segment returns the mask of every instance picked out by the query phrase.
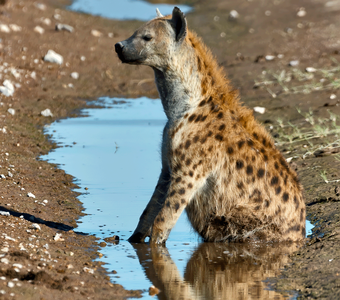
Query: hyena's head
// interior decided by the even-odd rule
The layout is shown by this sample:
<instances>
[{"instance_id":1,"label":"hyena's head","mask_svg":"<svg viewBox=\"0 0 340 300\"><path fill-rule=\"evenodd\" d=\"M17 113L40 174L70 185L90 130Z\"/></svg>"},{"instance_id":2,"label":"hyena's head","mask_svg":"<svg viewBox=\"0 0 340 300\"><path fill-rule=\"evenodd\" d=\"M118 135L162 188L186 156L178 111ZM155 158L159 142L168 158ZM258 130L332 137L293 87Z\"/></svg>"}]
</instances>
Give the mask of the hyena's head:
<instances>
[{"instance_id":1,"label":"hyena's head","mask_svg":"<svg viewBox=\"0 0 340 300\"><path fill-rule=\"evenodd\" d=\"M187 23L184 15L179 8L175 7L172 12L172 16L164 17L157 11L158 17L148 22L140 28L129 38L115 45L115 49L120 59L123 63L136 64L141 64L150 66L159 69L166 67L168 60L173 54L182 44L187 34Z\"/></svg>"}]
</instances>

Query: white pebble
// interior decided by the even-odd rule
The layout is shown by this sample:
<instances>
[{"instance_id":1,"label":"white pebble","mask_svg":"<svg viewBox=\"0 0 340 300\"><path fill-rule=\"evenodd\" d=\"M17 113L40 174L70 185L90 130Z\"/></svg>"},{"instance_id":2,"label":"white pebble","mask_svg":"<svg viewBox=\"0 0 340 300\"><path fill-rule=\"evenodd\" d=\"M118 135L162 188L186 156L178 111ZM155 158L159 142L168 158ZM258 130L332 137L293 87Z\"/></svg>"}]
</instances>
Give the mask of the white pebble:
<instances>
[{"instance_id":1,"label":"white pebble","mask_svg":"<svg viewBox=\"0 0 340 300\"><path fill-rule=\"evenodd\" d=\"M8 173L8 177L13 177L13 175L9 170Z\"/></svg>"},{"instance_id":2,"label":"white pebble","mask_svg":"<svg viewBox=\"0 0 340 300\"><path fill-rule=\"evenodd\" d=\"M44 60L45 61L53 63L56 63L61 65L63 62L63 57L59 54L52 50L48 50L47 54L45 55Z\"/></svg>"},{"instance_id":3,"label":"white pebble","mask_svg":"<svg viewBox=\"0 0 340 300\"><path fill-rule=\"evenodd\" d=\"M54 240L57 241L64 241L63 237L62 239L62 234L58 233L56 233L55 237L54 235Z\"/></svg>"},{"instance_id":4,"label":"white pebble","mask_svg":"<svg viewBox=\"0 0 340 300\"><path fill-rule=\"evenodd\" d=\"M4 24L0 24L0 31L2 32L9 33L10 31L10 29L8 25Z\"/></svg>"},{"instance_id":5,"label":"white pebble","mask_svg":"<svg viewBox=\"0 0 340 300\"><path fill-rule=\"evenodd\" d=\"M41 110L41 115L45 117L53 117L53 115L50 109L46 108L48 109L46 109L42 111Z\"/></svg>"},{"instance_id":6,"label":"white pebble","mask_svg":"<svg viewBox=\"0 0 340 300\"><path fill-rule=\"evenodd\" d=\"M0 92L6 96L8 97L13 95L15 90L14 91L14 87L10 80L6 80L3 82L3 86L0 86Z\"/></svg>"},{"instance_id":7,"label":"white pebble","mask_svg":"<svg viewBox=\"0 0 340 300\"><path fill-rule=\"evenodd\" d=\"M335 94L331 94L330 96L330 100L331 98L332 100L336 98L337 96Z\"/></svg>"},{"instance_id":8,"label":"white pebble","mask_svg":"<svg viewBox=\"0 0 340 300\"><path fill-rule=\"evenodd\" d=\"M48 203L48 200L43 200L42 202L46 204Z\"/></svg>"},{"instance_id":9,"label":"white pebble","mask_svg":"<svg viewBox=\"0 0 340 300\"><path fill-rule=\"evenodd\" d=\"M52 25L51 24L51 20L48 18L42 18L42 23L43 23L48 26Z\"/></svg>"},{"instance_id":10,"label":"white pebble","mask_svg":"<svg viewBox=\"0 0 340 300\"><path fill-rule=\"evenodd\" d=\"M307 15L306 14L305 8L301 7L297 13L298 18L299 17L303 17Z\"/></svg>"},{"instance_id":11,"label":"white pebble","mask_svg":"<svg viewBox=\"0 0 340 300\"><path fill-rule=\"evenodd\" d=\"M63 31L61 30L67 31L72 33L74 30L75 29L71 26L66 24L60 24L60 23L56 25L55 29L58 31Z\"/></svg>"},{"instance_id":12,"label":"white pebble","mask_svg":"<svg viewBox=\"0 0 340 300\"><path fill-rule=\"evenodd\" d=\"M9 281L7 285L9 288L13 288L15 285L13 282Z\"/></svg>"},{"instance_id":13,"label":"white pebble","mask_svg":"<svg viewBox=\"0 0 340 300\"><path fill-rule=\"evenodd\" d=\"M34 31L40 34L43 34L45 32L44 28L43 28L40 26L36 26L34 29Z\"/></svg>"},{"instance_id":14,"label":"white pebble","mask_svg":"<svg viewBox=\"0 0 340 300\"><path fill-rule=\"evenodd\" d=\"M9 249L8 247L3 247L0 251L6 253L10 250Z\"/></svg>"},{"instance_id":15,"label":"white pebble","mask_svg":"<svg viewBox=\"0 0 340 300\"><path fill-rule=\"evenodd\" d=\"M61 20L61 15L59 14L55 14L53 15L54 19L59 20Z\"/></svg>"},{"instance_id":16,"label":"white pebble","mask_svg":"<svg viewBox=\"0 0 340 300\"><path fill-rule=\"evenodd\" d=\"M275 59L275 56L271 55L266 55L265 58L267 61L270 61Z\"/></svg>"},{"instance_id":17,"label":"white pebble","mask_svg":"<svg viewBox=\"0 0 340 300\"><path fill-rule=\"evenodd\" d=\"M2 258L1 257L0 262L5 264L9 264L9 260L6 258Z\"/></svg>"},{"instance_id":18,"label":"white pebble","mask_svg":"<svg viewBox=\"0 0 340 300\"><path fill-rule=\"evenodd\" d=\"M94 30L91 30L91 34L96 37L101 37L102 35L102 33L100 31L96 30L92 29Z\"/></svg>"},{"instance_id":19,"label":"white pebble","mask_svg":"<svg viewBox=\"0 0 340 300\"><path fill-rule=\"evenodd\" d=\"M297 60L293 60L289 62L290 67L291 66L295 66L299 65L299 61Z\"/></svg>"},{"instance_id":20,"label":"white pebble","mask_svg":"<svg viewBox=\"0 0 340 300\"><path fill-rule=\"evenodd\" d=\"M253 108L254 111L261 114L264 114L266 109L265 107L261 107L257 106Z\"/></svg>"},{"instance_id":21,"label":"white pebble","mask_svg":"<svg viewBox=\"0 0 340 300\"><path fill-rule=\"evenodd\" d=\"M13 108L10 108L7 110L8 112L9 113L12 115L15 115L15 110Z\"/></svg>"},{"instance_id":22,"label":"white pebble","mask_svg":"<svg viewBox=\"0 0 340 300\"><path fill-rule=\"evenodd\" d=\"M27 197L34 198L36 197L33 193L29 192L27 195Z\"/></svg>"},{"instance_id":23,"label":"white pebble","mask_svg":"<svg viewBox=\"0 0 340 300\"><path fill-rule=\"evenodd\" d=\"M272 15L271 14L271 11L267 10L266 12L265 10L265 15L268 16Z\"/></svg>"},{"instance_id":24,"label":"white pebble","mask_svg":"<svg viewBox=\"0 0 340 300\"><path fill-rule=\"evenodd\" d=\"M279 54L276 56L280 59L281 59L285 56L283 54Z\"/></svg>"},{"instance_id":25,"label":"white pebble","mask_svg":"<svg viewBox=\"0 0 340 300\"><path fill-rule=\"evenodd\" d=\"M35 3L36 8L37 8L44 11L45 9L46 11L46 5L41 3Z\"/></svg>"},{"instance_id":26,"label":"white pebble","mask_svg":"<svg viewBox=\"0 0 340 300\"><path fill-rule=\"evenodd\" d=\"M231 19L235 19L239 18L240 15L239 14L236 10L231 10L229 14L229 16Z\"/></svg>"},{"instance_id":27,"label":"white pebble","mask_svg":"<svg viewBox=\"0 0 340 300\"><path fill-rule=\"evenodd\" d=\"M30 226L31 229L35 229L40 231L41 229L40 225L35 223Z\"/></svg>"},{"instance_id":28,"label":"white pebble","mask_svg":"<svg viewBox=\"0 0 340 300\"><path fill-rule=\"evenodd\" d=\"M1 179L5 179L7 177L5 175L1 174L0 173L0 177Z\"/></svg>"},{"instance_id":29,"label":"white pebble","mask_svg":"<svg viewBox=\"0 0 340 300\"><path fill-rule=\"evenodd\" d=\"M94 269L88 268L89 267L85 267L84 266L83 271L90 274L94 274Z\"/></svg>"},{"instance_id":30,"label":"white pebble","mask_svg":"<svg viewBox=\"0 0 340 300\"><path fill-rule=\"evenodd\" d=\"M9 26L12 31L17 32L21 31L23 29L21 27L15 24L10 24Z\"/></svg>"},{"instance_id":31,"label":"white pebble","mask_svg":"<svg viewBox=\"0 0 340 300\"><path fill-rule=\"evenodd\" d=\"M21 269L23 268L23 265L18 263L13 264L13 268L14 267Z\"/></svg>"},{"instance_id":32,"label":"white pebble","mask_svg":"<svg viewBox=\"0 0 340 300\"><path fill-rule=\"evenodd\" d=\"M307 67L306 70L306 72L311 73L318 71L314 68L312 67Z\"/></svg>"},{"instance_id":33,"label":"white pebble","mask_svg":"<svg viewBox=\"0 0 340 300\"><path fill-rule=\"evenodd\" d=\"M0 215L5 216L10 216L10 213L9 212L1 211L0 210ZM2 250L1 249L1 251L2 251Z\"/></svg>"},{"instance_id":34,"label":"white pebble","mask_svg":"<svg viewBox=\"0 0 340 300\"><path fill-rule=\"evenodd\" d=\"M6 291L2 290L0 290L0 294L4 295L5 293L6 295Z\"/></svg>"},{"instance_id":35,"label":"white pebble","mask_svg":"<svg viewBox=\"0 0 340 300\"><path fill-rule=\"evenodd\" d=\"M79 77L79 73L77 72L73 72L72 71L71 76L73 79L78 79Z\"/></svg>"},{"instance_id":36,"label":"white pebble","mask_svg":"<svg viewBox=\"0 0 340 300\"><path fill-rule=\"evenodd\" d=\"M85 61L86 59L86 57L85 56L81 56L80 59L81 61Z\"/></svg>"}]
</instances>

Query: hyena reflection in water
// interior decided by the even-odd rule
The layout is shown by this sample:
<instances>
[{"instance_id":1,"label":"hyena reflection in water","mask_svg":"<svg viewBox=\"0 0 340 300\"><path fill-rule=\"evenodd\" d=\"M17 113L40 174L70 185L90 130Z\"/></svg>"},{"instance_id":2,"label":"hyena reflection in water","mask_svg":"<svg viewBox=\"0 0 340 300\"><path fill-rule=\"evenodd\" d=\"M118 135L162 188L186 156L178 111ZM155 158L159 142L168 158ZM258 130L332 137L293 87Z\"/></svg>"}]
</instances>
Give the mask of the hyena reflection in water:
<instances>
[{"instance_id":1,"label":"hyena reflection in water","mask_svg":"<svg viewBox=\"0 0 340 300\"><path fill-rule=\"evenodd\" d=\"M163 131L162 150L162 168L159 180L151 200L142 214L138 225L129 241L134 242L143 242L148 235L151 243L164 243L184 208L193 227L207 242L258 240L271 241L296 241L305 238L305 206L300 185L294 172L290 168L267 132L254 118L251 110L239 104L238 94L232 87L210 52L198 37L192 32L188 30L186 18L180 10L175 7L171 16L165 17L158 12L158 17L150 21L137 30L130 38L114 45L122 63L147 65L153 68L156 83L168 121Z\"/></svg>"},{"instance_id":2,"label":"hyena reflection in water","mask_svg":"<svg viewBox=\"0 0 340 300\"><path fill-rule=\"evenodd\" d=\"M288 255L297 249L299 243L260 243L257 245L246 243L202 243L192 255L186 266L184 276L181 275L170 255L165 247L150 247L145 244L133 244L139 259L140 263L143 267L146 275L153 285L160 289L158 299L174 300L181 299L185 300L194 299L256 299L267 300L271 299L282 300L288 298L268 288L264 281L269 277L277 277L282 269L289 259Z\"/></svg>"}]
</instances>

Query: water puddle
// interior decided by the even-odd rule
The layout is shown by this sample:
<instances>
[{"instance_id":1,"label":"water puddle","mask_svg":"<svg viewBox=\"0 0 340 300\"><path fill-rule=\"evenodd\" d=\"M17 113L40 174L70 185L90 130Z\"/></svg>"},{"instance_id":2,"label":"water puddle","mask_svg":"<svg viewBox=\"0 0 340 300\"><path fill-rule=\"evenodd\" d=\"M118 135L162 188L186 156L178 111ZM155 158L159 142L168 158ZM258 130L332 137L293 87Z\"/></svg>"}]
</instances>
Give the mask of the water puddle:
<instances>
[{"instance_id":1,"label":"water puddle","mask_svg":"<svg viewBox=\"0 0 340 300\"><path fill-rule=\"evenodd\" d=\"M170 4L155 4L149 3L145 1L135 0L76 0L67 8L71 10L82 12L107 18L124 20L133 19L147 21L156 17L156 8L160 8L159 9L163 15L171 14L174 7L174 5ZM186 5L175 5L180 8L182 12L187 13L193 9Z\"/></svg>"},{"instance_id":2,"label":"water puddle","mask_svg":"<svg viewBox=\"0 0 340 300\"><path fill-rule=\"evenodd\" d=\"M127 289L138 289L147 290L153 284L161 290L158 299L207 299L283 299L284 297L269 289L263 281L270 277L278 276L282 267L288 260L288 254L297 249L295 245L230 245L201 243L200 238L192 230L185 214L182 215L172 231L165 247L151 248L147 245L132 245L126 241L136 226L140 215L152 194L158 178L161 167L159 150L162 131L166 120L160 101L143 98L131 100L101 98L100 102L106 107L101 109L87 109L83 111L88 117L61 120L46 128L47 133L53 135L52 139L62 146L49 153L45 159L60 165L66 172L75 176L83 194L79 198L84 204L86 216L81 219L77 231L93 234L100 238L106 238L116 234L121 238L118 245L108 243L101 251L104 256L101 258L110 274L112 281L122 285ZM146 290L143 296L151 299ZM308 221L308 230L309 234L312 226Z\"/></svg>"}]
</instances>

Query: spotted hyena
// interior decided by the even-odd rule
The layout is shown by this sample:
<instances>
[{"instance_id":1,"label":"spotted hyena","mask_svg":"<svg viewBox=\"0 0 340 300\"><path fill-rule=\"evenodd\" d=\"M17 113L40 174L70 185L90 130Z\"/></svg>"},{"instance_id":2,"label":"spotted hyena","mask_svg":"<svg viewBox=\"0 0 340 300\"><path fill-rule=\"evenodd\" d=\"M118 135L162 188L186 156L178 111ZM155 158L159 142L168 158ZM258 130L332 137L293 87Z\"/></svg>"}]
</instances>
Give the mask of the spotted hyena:
<instances>
[{"instance_id":1,"label":"spotted hyena","mask_svg":"<svg viewBox=\"0 0 340 300\"><path fill-rule=\"evenodd\" d=\"M209 50L195 34L188 30L186 18L176 6L170 17L164 17L157 11L158 16L141 27L130 38L114 45L119 57L123 63L148 65L153 68L156 83L168 122L163 130L162 149L162 169L154 194L140 218L139 223L129 241L134 242L142 242L150 235L150 243L162 243L166 241L170 232L184 209L193 227L208 242L257 240L274 241L295 241L303 239L305 235L305 206L300 185L295 172L290 168L267 132L254 118L251 110L240 104L237 91L233 90L229 82Z\"/></svg>"}]
</instances>

